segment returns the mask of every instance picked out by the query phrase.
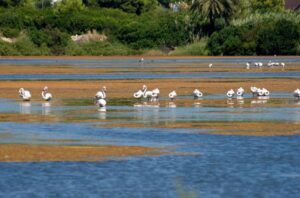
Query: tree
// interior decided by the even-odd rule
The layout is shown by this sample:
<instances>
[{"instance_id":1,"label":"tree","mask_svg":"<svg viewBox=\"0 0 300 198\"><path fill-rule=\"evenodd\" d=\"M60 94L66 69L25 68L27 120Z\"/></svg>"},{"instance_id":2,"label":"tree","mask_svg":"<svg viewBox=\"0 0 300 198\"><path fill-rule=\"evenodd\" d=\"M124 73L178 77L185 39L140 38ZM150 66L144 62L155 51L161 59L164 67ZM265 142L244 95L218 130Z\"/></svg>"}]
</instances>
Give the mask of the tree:
<instances>
[{"instance_id":1,"label":"tree","mask_svg":"<svg viewBox=\"0 0 300 198\"><path fill-rule=\"evenodd\" d=\"M84 10L84 7L85 9L83 2L82 4L82 0L63 0L61 1L56 3L55 6L55 10L62 13L65 12L74 12Z\"/></svg>"},{"instance_id":2,"label":"tree","mask_svg":"<svg viewBox=\"0 0 300 198\"><path fill-rule=\"evenodd\" d=\"M192 3L191 8L191 10L194 14L199 15L199 14L204 16L204 17L208 19L211 27L211 32L213 32L215 25L216 19L220 18L224 18L227 23L228 23L229 19L233 14L235 9L235 5L236 5L238 1L236 0L196 0Z\"/></svg>"},{"instance_id":3,"label":"tree","mask_svg":"<svg viewBox=\"0 0 300 198\"><path fill-rule=\"evenodd\" d=\"M284 9L284 0L250 0L250 5L252 10L254 11L258 11L263 13L272 11L274 12L283 11Z\"/></svg>"}]
</instances>

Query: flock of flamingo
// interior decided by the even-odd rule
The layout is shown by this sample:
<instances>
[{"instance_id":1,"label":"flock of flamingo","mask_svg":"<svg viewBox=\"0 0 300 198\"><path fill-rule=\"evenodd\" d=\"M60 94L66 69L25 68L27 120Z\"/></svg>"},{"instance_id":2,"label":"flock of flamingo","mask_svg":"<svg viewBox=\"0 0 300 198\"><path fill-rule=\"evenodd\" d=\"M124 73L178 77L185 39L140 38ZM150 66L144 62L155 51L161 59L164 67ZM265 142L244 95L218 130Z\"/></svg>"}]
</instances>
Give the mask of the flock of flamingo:
<instances>
[{"instance_id":1,"label":"flock of flamingo","mask_svg":"<svg viewBox=\"0 0 300 198\"><path fill-rule=\"evenodd\" d=\"M151 102L159 101L160 91L157 87L152 90L148 90L146 85L143 85L142 89L134 92L133 97L137 99L141 99L143 98ZM100 107L105 107L107 103L106 98L106 93L107 89L104 85L95 95L96 104ZM253 97L269 97L270 93L266 88L251 87L250 89ZM244 98L245 90L241 87L236 90L236 91L232 89L228 90L226 94L229 99L236 97L238 99ZM24 88L20 88L19 93L20 97L25 101L30 101L31 97L31 94L29 90L25 90ZM43 88L41 95L43 100L48 101L52 100L52 94L48 92L48 88L47 86ZM261 62L246 62L246 69L250 69L252 66L257 67L262 67L265 65ZM270 60L267 64L268 67L280 66L285 67L285 62L278 63L280 62L273 62ZM194 99L198 99L202 97L203 93L196 88L192 93ZM173 101L177 96L175 89L168 94L169 100ZM294 97L300 100L300 90L299 88L293 91ZM145 58L140 58L139 62L143 63ZM210 68L214 67L211 62L208 66Z\"/></svg>"},{"instance_id":2,"label":"flock of flamingo","mask_svg":"<svg viewBox=\"0 0 300 198\"><path fill-rule=\"evenodd\" d=\"M142 89L137 91L138 92L134 92L133 97L137 99L141 99L143 98L149 101L154 102L159 100L160 93L160 89L156 88L152 90L148 90L146 85L143 85ZM99 107L106 107L107 102L106 99L106 94L107 90L105 86L104 86L96 93L95 97L96 103ZM263 88L251 87L250 89L253 96L254 97L267 97L271 94L270 93L267 89ZM235 97L235 95L237 99L242 99L244 96L245 90L241 87L235 91L231 89L226 93L227 97L231 99ZM25 90L24 88L20 88L19 90L19 94L23 101L30 101L31 97L31 94L29 90ZM50 101L52 98L52 94L48 92L48 88L46 85L41 92L42 99L46 101ZM194 99L198 99L202 97L203 93L197 89L196 89L191 93L194 97ZM168 94L169 99L172 101L177 97L177 94L175 90L174 90ZM293 93L294 97L300 100L300 90L298 87Z\"/></svg>"}]
</instances>

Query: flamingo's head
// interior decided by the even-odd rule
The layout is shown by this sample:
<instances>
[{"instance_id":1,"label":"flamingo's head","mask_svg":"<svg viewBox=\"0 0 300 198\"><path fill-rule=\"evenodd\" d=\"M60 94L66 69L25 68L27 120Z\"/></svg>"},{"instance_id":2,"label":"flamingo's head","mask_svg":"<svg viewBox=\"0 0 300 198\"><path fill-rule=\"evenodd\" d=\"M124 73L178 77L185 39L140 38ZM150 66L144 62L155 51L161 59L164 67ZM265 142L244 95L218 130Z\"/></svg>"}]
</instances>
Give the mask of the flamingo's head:
<instances>
[{"instance_id":1,"label":"flamingo's head","mask_svg":"<svg viewBox=\"0 0 300 198\"><path fill-rule=\"evenodd\" d=\"M102 90L105 92L107 91L106 86L103 86Z\"/></svg>"},{"instance_id":2,"label":"flamingo's head","mask_svg":"<svg viewBox=\"0 0 300 198\"><path fill-rule=\"evenodd\" d=\"M142 90L148 89L147 88L147 86L145 85L144 84Z\"/></svg>"},{"instance_id":3,"label":"flamingo's head","mask_svg":"<svg viewBox=\"0 0 300 198\"><path fill-rule=\"evenodd\" d=\"M43 91L48 91L48 87L46 85L43 89Z\"/></svg>"},{"instance_id":4,"label":"flamingo's head","mask_svg":"<svg viewBox=\"0 0 300 198\"><path fill-rule=\"evenodd\" d=\"M19 90L19 94L22 94L24 92L24 88L20 88Z\"/></svg>"}]
</instances>

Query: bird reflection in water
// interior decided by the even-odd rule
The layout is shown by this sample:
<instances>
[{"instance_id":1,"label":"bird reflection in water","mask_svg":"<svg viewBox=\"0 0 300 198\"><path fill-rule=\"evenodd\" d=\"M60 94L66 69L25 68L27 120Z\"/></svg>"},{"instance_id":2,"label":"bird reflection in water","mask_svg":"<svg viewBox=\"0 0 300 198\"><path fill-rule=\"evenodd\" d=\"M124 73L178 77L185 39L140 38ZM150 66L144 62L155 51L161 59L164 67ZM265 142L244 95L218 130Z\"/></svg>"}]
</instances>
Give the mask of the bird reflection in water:
<instances>
[{"instance_id":1,"label":"bird reflection in water","mask_svg":"<svg viewBox=\"0 0 300 198\"><path fill-rule=\"evenodd\" d=\"M31 103L29 102L20 102L19 105L19 110L21 114L31 114Z\"/></svg>"}]
</instances>

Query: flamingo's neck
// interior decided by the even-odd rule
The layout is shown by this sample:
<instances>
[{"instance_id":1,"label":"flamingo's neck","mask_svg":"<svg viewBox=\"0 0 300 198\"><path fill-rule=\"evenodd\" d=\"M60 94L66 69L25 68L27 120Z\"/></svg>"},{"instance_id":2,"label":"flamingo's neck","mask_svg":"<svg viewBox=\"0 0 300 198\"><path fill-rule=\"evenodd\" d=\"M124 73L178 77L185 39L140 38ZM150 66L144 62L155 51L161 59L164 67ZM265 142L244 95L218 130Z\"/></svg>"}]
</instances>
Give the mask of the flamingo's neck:
<instances>
[{"instance_id":1,"label":"flamingo's neck","mask_svg":"<svg viewBox=\"0 0 300 198\"><path fill-rule=\"evenodd\" d=\"M106 98L106 94L104 90L102 90L103 98Z\"/></svg>"},{"instance_id":2,"label":"flamingo's neck","mask_svg":"<svg viewBox=\"0 0 300 198\"><path fill-rule=\"evenodd\" d=\"M43 99L46 99L45 92L46 94L46 91L42 91L42 95Z\"/></svg>"}]
</instances>

